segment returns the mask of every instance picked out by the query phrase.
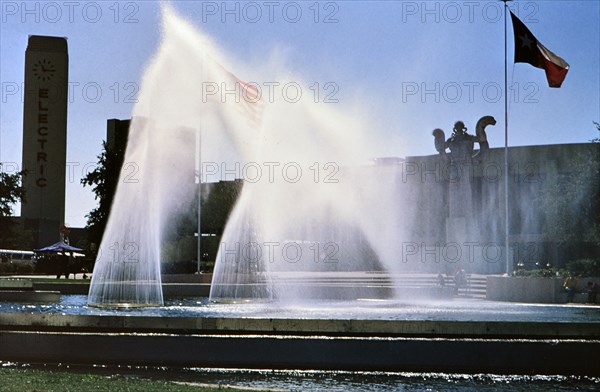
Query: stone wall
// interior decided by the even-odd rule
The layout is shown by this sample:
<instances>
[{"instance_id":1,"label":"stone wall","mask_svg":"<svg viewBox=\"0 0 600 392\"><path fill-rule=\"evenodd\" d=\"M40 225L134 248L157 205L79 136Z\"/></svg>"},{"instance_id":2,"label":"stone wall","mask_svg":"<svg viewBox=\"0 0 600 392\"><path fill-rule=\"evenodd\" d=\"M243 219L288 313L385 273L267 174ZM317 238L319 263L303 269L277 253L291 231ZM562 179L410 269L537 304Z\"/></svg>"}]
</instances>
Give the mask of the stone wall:
<instances>
[{"instance_id":1,"label":"stone wall","mask_svg":"<svg viewBox=\"0 0 600 392\"><path fill-rule=\"evenodd\" d=\"M566 294L562 288L564 278L523 277L494 276L487 276L487 283L486 300L514 302L541 303L566 303ZM600 278L594 278L585 277L579 278L576 291L575 302L587 302L587 282L592 281L600 284Z\"/></svg>"}]
</instances>

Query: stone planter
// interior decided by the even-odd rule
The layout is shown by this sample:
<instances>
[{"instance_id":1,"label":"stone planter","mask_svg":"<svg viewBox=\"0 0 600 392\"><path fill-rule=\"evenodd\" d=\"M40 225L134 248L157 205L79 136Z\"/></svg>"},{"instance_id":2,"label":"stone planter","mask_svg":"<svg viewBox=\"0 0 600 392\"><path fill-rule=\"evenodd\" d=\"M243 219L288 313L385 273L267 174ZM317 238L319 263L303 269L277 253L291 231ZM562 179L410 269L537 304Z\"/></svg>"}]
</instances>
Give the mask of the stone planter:
<instances>
[{"instance_id":1,"label":"stone planter","mask_svg":"<svg viewBox=\"0 0 600 392\"><path fill-rule=\"evenodd\" d=\"M499 301L537 303L566 303L566 294L561 287L565 278L525 277L487 276L487 283L486 300ZM586 285L588 281L600 282L600 278L594 278L585 277L578 278L577 293L574 298L574 302L583 303L587 302L587 289Z\"/></svg>"}]
</instances>

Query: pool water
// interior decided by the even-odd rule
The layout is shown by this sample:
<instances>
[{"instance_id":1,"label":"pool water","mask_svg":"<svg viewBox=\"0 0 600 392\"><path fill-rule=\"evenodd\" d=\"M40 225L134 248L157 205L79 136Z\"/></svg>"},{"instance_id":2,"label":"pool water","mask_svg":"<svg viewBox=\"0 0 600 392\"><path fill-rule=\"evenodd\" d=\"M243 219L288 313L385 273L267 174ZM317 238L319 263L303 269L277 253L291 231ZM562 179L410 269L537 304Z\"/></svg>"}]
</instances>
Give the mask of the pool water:
<instances>
[{"instance_id":1,"label":"pool water","mask_svg":"<svg viewBox=\"0 0 600 392\"><path fill-rule=\"evenodd\" d=\"M112 309L88 307L86 303L87 297L80 295L63 295L59 303L36 304L18 303L0 303L0 313L53 314L78 315L123 315L155 317L215 317L231 318L242 317L265 318L336 319L394 320L473 321L492 321L575 322L598 322L600 327L600 306L575 304L563 305L495 302L480 300L457 300L441 302L429 301L414 302L393 300L320 301L308 301L301 303L251 303L229 304L211 303L206 297L173 299L166 301L164 307Z\"/></svg>"}]
</instances>

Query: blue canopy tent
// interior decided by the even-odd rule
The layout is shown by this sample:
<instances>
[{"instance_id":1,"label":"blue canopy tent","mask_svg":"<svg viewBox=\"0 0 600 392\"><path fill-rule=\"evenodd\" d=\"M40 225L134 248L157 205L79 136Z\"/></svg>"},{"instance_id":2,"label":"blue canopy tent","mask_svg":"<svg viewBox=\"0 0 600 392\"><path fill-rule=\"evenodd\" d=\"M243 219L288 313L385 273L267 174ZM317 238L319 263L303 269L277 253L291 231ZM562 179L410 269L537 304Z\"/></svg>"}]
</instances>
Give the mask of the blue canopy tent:
<instances>
[{"instance_id":1,"label":"blue canopy tent","mask_svg":"<svg viewBox=\"0 0 600 392\"><path fill-rule=\"evenodd\" d=\"M81 253L83 249L71 246L61 241L58 242L46 247L33 250L37 255L36 270L46 273L57 274L57 278L64 274L67 279L71 273L76 274L80 272L84 273L83 279L87 279L86 272L82 261L75 260L85 255Z\"/></svg>"},{"instance_id":2,"label":"blue canopy tent","mask_svg":"<svg viewBox=\"0 0 600 392\"><path fill-rule=\"evenodd\" d=\"M43 248L34 250L36 252L57 252L55 253L64 252L62 253L71 252L82 252L83 250L84 249L74 247L67 244L61 241L59 241L59 242Z\"/></svg>"}]
</instances>

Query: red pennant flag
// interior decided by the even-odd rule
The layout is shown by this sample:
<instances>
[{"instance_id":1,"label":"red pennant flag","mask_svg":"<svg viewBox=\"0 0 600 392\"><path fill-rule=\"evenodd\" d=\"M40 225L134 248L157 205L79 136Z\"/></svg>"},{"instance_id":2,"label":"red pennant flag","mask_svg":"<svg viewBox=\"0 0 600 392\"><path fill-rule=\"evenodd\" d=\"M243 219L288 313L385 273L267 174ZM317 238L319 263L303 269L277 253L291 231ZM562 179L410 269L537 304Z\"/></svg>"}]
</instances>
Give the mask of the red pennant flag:
<instances>
[{"instance_id":1,"label":"red pennant flag","mask_svg":"<svg viewBox=\"0 0 600 392\"><path fill-rule=\"evenodd\" d=\"M515 54L514 59L515 63L519 62L528 63L535 67L544 69L550 87L560 87L565 78L570 66L566 61L552 52L542 45L522 22L511 12L515 43Z\"/></svg>"},{"instance_id":2,"label":"red pennant flag","mask_svg":"<svg viewBox=\"0 0 600 392\"><path fill-rule=\"evenodd\" d=\"M257 83L248 83L242 80L222 66L218 65L219 69L223 72L222 76L223 80L221 87L230 91L234 88L235 90L235 96L236 108L253 128L260 129L262 122L262 116L264 108L264 101L261 99L262 93Z\"/></svg>"},{"instance_id":3,"label":"red pennant flag","mask_svg":"<svg viewBox=\"0 0 600 392\"><path fill-rule=\"evenodd\" d=\"M264 109L264 105L261 97L261 93L256 84L247 83L240 79L232 73L225 71L233 82L235 83L236 89L240 94L241 98L239 108L246 117L251 126L258 129L261 127L262 119L262 114Z\"/></svg>"}]
</instances>

